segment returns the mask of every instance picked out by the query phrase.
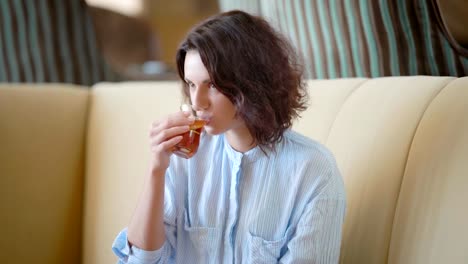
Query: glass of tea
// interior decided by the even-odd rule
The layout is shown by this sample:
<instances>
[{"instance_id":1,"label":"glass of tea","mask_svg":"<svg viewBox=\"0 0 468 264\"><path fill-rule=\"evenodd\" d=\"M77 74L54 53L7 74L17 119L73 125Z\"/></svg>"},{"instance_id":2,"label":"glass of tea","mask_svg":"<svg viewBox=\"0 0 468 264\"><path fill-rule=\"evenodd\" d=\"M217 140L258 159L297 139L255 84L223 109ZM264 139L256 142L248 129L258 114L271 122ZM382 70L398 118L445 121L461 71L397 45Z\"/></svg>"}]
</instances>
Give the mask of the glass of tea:
<instances>
[{"instance_id":1,"label":"glass of tea","mask_svg":"<svg viewBox=\"0 0 468 264\"><path fill-rule=\"evenodd\" d=\"M190 125L189 129L190 130L180 135L184 138L176 145L175 145L172 151L175 154L181 157L188 159L190 158L197 152L200 141L200 137L204 126L206 123L206 121L196 116L196 112L192 110L192 106L185 104L181 106L181 111L190 111L195 118L194 123Z\"/></svg>"}]
</instances>

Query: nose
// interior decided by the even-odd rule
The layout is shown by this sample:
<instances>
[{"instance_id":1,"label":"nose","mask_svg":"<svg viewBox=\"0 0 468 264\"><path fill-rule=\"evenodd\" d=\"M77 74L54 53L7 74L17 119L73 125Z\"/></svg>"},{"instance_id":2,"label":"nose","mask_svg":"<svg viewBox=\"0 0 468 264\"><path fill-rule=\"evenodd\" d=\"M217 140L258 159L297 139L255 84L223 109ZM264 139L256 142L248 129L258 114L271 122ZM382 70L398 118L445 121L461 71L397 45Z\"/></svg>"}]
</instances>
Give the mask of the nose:
<instances>
[{"instance_id":1,"label":"nose","mask_svg":"<svg viewBox=\"0 0 468 264\"><path fill-rule=\"evenodd\" d=\"M208 98L206 89L205 89L198 87L192 91L191 92L191 100L193 108L196 111L201 111L205 110L209 108L209 100Z\"/></svg>"}]
</instances>

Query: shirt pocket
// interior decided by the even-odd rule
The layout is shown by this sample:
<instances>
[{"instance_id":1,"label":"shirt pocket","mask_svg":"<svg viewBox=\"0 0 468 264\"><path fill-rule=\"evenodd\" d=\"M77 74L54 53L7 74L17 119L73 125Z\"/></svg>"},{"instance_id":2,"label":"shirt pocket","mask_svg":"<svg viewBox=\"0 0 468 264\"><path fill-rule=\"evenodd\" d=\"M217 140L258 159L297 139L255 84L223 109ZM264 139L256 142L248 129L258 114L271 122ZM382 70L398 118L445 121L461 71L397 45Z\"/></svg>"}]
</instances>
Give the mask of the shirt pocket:
<instances>
[{"instance_id":1,"label":"shirt pocket","mask_svg":"<svg viewBox=\"0 0 468 264\"><path fill-rule=\"evenodd\" d=\"M266 240L259 236L254 235L249 231L247 236L248 246L248 254L247 263L254 263L258 264L267 263L276 263L281 257L281 251L283 247L285 247L288 241L289 237L290 230L288 230L285 235L281 238L277 240Z\"/></svg>"},{"instance_id":2,"label":"shirt pocket","mask_svg":"<svg viewBox=\"0 0 468 264\"><path fill-rule=\"evenodd\" d=\"M190 240L190 248L194 251L196 255L193 259L194 263L218 263L219 249L221 243L222 229L215 227L208 227L190 226L189 222L187 218L187 212L185 212L185 218L184 229L187 233L187 235Z\"/></svg>"}]
</instances>

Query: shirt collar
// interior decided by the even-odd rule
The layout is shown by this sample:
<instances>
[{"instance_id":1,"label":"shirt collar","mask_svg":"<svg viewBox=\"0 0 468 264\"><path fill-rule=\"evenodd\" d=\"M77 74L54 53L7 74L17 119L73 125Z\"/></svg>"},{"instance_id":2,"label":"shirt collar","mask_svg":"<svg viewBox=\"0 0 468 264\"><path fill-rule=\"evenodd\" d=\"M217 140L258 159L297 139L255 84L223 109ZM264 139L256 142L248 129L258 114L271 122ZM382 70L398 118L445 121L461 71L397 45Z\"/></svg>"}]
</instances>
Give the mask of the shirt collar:
<instances>
[{"instance_id":1,"label":"shirt collar","mask_svg":"<svg viewBox=\"0 0 468 264\"><path fill-rule=\"evenodd\" d=\"M224 148L230 160L231 160L240 165L241 163L245 163L247 164L252 163L256 161L263 156L264 157L266 157L265 153L261 150L259 146L256 146L248 151L243 153L236 150L232 148L232 147L228 142L224 134L221 136L224 142ZM266 150L267 152L268 154L268 150Z\"/></svg>"}]
</instances>

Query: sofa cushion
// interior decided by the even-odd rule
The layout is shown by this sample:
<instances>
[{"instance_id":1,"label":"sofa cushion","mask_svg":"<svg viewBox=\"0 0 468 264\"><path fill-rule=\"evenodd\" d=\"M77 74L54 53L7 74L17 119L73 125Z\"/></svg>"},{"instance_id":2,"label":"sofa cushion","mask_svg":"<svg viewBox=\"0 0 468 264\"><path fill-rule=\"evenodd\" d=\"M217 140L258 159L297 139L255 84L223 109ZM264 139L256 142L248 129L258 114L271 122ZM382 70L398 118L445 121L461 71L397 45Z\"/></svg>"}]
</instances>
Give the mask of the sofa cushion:
<instances>
[{"instance_id":1,"label":"sofa cushion","mask_svg":"<svg viewBox=\"0 0 468 264\"><path fill-rule=\"evenodd\" d=\"M468 198L468 78L465 77L452 82L432 101L418 127L411 147L398 201L394 223L389 256L389 263L410 263L414 264L447 263L466 263L468 259L468 229L466 225L468 217L467 203Z\"/></svg>"},{"instance_id":2,"label":"sofa cushion","mask_svg":"<svg viewBox=\"0 0 468 264\"><path fill-rule=\"evenodd\" d=\"M0 224L2 231L0 242L0 259L9 263L80 263L81 255L80 249L82 228L82 192L84 165L85 128L88 98L88 91L80 87L68 85L29 85L0 85Z\"/></svg>"},{"instance_id":3,"label":"sofa cushion","mask_svg":"<svg viewBox=\"0 0 468 264\"><path fill-rule=\"evenodd\" d=\"M335 155L345 183L347 195L347 213L344 227L341 257L341 263L353 264L364 263L386 263L391 235L395 208L410 146L419 123L432 99L450 82L455 79L450 77L420 77L398 77L370 79L363 83L352 92L343 103L336 115L325 143ZM312 95L312 100L322 100Z\"/></svg>"}]
</instances>

